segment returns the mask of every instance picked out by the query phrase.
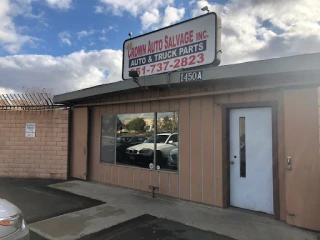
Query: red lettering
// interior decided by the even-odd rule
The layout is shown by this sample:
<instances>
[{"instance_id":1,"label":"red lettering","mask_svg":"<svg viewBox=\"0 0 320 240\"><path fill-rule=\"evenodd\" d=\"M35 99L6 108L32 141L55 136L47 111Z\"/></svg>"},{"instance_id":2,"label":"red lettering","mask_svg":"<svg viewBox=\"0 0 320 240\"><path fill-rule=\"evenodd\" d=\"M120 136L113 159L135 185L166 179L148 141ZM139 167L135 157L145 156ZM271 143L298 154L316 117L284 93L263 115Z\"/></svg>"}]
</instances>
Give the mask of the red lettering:
<instances>
[{"instance_id":1,"label":"red lettering","mask_svg":"<svg viewBox=\"0 0 320 240\"><path fill-rule=\"evenodd\" d=\"M189 33L190 43L191 43L195 42L193 40L193 30L190 30Z\"/></svg>"},{"instance_id":2,"label":"red lettering","mask_svg":"<svg viewBox=\"0 0 320 240\"><path fill-rule=\"evenodd\" d=\"M142 56L146 54L146 44L142 45L141 45L134 47L132 47L132 48L128 50L128 56L129 60L131 58L139 57Z\"/></svg>"},{"instance_id":3,"label":"red lettering","mask_svg":"<svg viewBox=\"0 0 320 240\"><path fill-rule=\"evenodd\" d=\"M177 34L173 36L170 36L166 35L164 39L164 49L166 50L172 48L178 47L183 45L193 43L194 41L193 36L194 38L194 31L192 30L186 32ZM162 40L159 41L161 41L160 44L162 44Z\"/></svg>"},{"instance_id":4,"label":"red lettering","mask_svg":"<svg viewBox=\"0 0 320 240\"><path fill-rule=\"evenodd\" d=\"M168 43L169 45L168 41L168 37L166 34L165 39L165 48L164 46L165 50L169 48Z\"/></svg>"},{"instance_id":5,"label":"red lettering","mask_svg":"<svg viewBox=\"0 0 320 240\"><path fill-rule=\"evenodd\" d=\"M185 34L185 44L188 44L189 42L189 35L187 31Z\"/></svg>"},{"instance_id":6,"label":"red lettering","mask_svg":"<svg viewBox=\"0 0 320 240\"><path fill-rule=\"evenodd\" d=\"M196 35L196 39L197 41L205 39L208 37L207 32L206 30L205 30L201 32L197 32Z\"/></svg>"},{"instance_id":7,"label":"red lettering","mask_svg":"<svg viewBox=\"0 0 320 240\"><path fill-rule=\"evenodd\" d=\"M148 43L148 52L149 54L152 53L156 52L161 51L163 47L163 42L161 38L160 40L156 40L152 42L150 40Z\"/></svg>"},{"instance_id":8,"label":"red lettering","mask_svg":"<svg viewBox=\"0 0 320 240\"><path fill-rule=\"evenodd\" d=\"M207 37L207 31L205 29L203 32L203 39L206 39Z\"/></svg>"}]
</instances>

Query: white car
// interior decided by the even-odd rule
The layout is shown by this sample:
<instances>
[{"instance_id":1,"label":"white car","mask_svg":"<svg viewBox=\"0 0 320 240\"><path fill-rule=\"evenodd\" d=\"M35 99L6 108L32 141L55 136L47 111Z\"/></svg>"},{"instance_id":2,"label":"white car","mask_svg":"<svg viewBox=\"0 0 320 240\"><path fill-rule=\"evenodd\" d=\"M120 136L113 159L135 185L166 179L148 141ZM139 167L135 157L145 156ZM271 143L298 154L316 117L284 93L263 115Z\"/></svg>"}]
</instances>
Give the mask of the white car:
<instances>
[{"instance_id":1,"label":"white car","mask_svg":"<svg viewBox=\"0 0 320 240\"><path fill-rule=\"evenodd\" d=\"M149 137L144 143L140 144L127 148L126 153L129 158L129 161L133 164L148 166L149 164L153 162L154 150L154 136ZM157 165L161 165L166 162L167 159L171 150L177 148L178 144L178 133L162 133L157 135L156 145L157 155Z\"/></svg>"},{"instance_id":2,"label":"white car","mask_svg":"<svg viewBox=\"0 0 320 240\"><path fill-rule=\"evenodd\" d=\"M0 199L0 239L3 240L28 240L29 238L29 230L27 226L26 225L23 215L20 209L11 203L4 199Z\"/></svg>"}]
</instances>

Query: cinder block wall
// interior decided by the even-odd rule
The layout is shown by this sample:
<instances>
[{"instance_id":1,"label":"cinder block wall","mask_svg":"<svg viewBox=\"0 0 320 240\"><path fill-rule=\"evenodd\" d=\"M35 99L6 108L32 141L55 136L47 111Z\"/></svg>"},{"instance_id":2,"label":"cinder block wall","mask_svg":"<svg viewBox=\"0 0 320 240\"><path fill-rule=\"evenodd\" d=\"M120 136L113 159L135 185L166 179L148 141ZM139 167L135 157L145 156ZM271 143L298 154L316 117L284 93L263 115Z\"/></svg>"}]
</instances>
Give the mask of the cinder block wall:
<instances>
[{"instance_id":1,"label":"cinder block wall","mask_svg":"<svg viewBox=\"0 0 320 240\"><path fill-rule=\"evenodd\" d=\"M39 111L9 110L2 110L0 113L0 177L33 178L40 178L63 179L67 179L67 165L68 143L68 110L43 110ZM35 138L29 138L25 137L25 131L26 123L36 123L36 134Z\"/></svg>"}]
</instances>

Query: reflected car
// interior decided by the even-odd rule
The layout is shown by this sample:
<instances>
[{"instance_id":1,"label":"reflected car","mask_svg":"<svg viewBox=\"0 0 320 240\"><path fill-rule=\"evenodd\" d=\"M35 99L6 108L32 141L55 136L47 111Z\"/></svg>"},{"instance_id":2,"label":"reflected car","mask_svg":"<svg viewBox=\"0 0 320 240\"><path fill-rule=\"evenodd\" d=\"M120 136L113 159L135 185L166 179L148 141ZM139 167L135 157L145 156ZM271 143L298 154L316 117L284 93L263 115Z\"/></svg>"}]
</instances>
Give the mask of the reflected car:
<instances>
[{"instance_id":1,"label":"reflected car","mask_svg":"<svg viewBox=\"0 0 320 240\"><path fill-rule=\"evenodd\" d=\"M14 239L19 240L28 240L29 238L29 230L27 226L22 213L20 209L13 204L4 199L0 199L0 239L3 240L10 240Z\"/></svg>"},{"instance_id":2,"label":"reflected car","mask_svg":"<svg viewBox=\"0 0 320 240\"><path fill-rule=\"evenodd\" d=\"M142 166L147 166L153 162L154 150L154 136L151 136L146 142L127 148L126 153L128 157L131 164ZM157 149L157 165L164 166L162 165L167 164L167 159L169 154L171 150L177 148L178 144L178 133L162 133L157 135L156 141Z\"/></svg>"},{"instance_id":3,"label":"reflected car","mask_svg":"<svg viewBox=\"0 0 320 240\"><path fill-rule=\"evenodd\" d=\"M143 136L120 136L122 137L117 137L116 147L117 161L121 161L120 162L124 160L126 154L126 150L128 147L143 143L143 142L147 140L147 138Z\"/></svg>"},{"instance_id":4,"label":"reflected car","mask_svg":"<svg viewBox=\"0 0 320 240\"><path fill-rule=\"evenodd\" d=\"M167 162L167 165L171 168L176 170L178 166L179 154L179 150L180 149L176 148L171 151L170 151Z\"/></svg>"}]
</instances>

